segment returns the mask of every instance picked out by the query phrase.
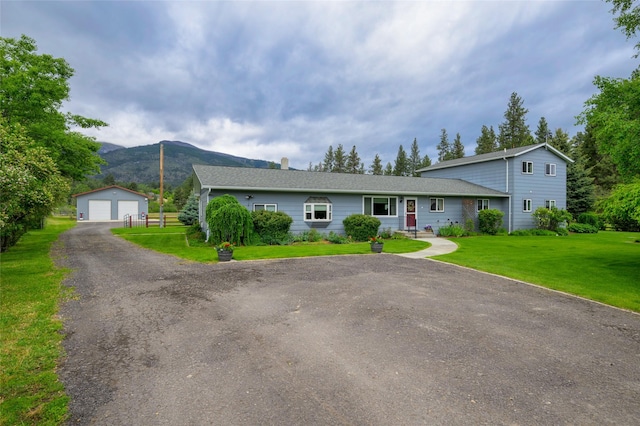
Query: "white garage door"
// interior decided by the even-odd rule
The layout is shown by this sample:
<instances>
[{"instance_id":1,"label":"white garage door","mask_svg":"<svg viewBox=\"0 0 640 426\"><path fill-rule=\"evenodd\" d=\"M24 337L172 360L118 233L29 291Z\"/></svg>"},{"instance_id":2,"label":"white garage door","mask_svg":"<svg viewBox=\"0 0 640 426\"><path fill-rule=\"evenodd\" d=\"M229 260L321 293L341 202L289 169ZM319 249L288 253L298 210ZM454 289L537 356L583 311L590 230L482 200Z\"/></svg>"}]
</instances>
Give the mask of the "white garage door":
<instances>
[{"instance_id":1,"label":"white garage door","mask_svg":"<svg viewBox=\"0 0 640 426\"><path fill-rule=\"evenodd\" d=\"M132 216L140 214L138 201L124 201L118 200L118 219L123 220L124 216L128 214Z\"/></svg>"},{"instance_id":2,"label":"white garage door","mask_svg":"<svg viewBox=\"0 0 640 426\"><path fill-rule=\"evenodd\" d=\"M111 220L111 200L89 200L89 215L88 219L93 221L100 220Z\"/></svg>"}]
</instances>

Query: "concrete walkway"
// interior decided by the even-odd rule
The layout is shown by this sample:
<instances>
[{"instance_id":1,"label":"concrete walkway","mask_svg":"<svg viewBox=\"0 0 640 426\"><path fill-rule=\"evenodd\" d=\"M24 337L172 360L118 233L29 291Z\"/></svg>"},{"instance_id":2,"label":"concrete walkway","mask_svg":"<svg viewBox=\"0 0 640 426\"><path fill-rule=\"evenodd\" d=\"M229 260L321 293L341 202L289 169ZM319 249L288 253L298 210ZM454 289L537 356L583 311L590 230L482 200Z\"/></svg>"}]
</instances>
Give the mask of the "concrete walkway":
<instances>
[{"instance_id":1,"label":"concrete walkway","mask_svg":"<svg viewBox=\"0 0 640 426\"><path fill-rule=\"evenodd\" d=\"M431 243L431 247L426 249L415 252L399 254L398 255L403 257L421 259L427 257L435 256L439 255L446 254L456 251L458 247L455 243L449 240L442 238L434 237L429 238L418 238L417 240Z\"/></svg>"}]
</instances>

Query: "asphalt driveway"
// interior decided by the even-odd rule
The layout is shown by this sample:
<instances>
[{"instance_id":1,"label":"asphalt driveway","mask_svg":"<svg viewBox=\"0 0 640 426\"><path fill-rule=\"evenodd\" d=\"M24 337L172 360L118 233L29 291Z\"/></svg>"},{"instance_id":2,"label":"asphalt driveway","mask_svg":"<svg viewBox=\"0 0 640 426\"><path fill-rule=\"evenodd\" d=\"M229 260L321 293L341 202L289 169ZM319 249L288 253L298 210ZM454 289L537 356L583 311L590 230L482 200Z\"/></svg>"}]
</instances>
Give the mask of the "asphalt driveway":
<instances>
[{"instance_id":1,"label":"asphalt driveway","mask_svg":"<svg viewBox=\"0 0 640 426\"><path fill-rule=\"evenodd\" d=\"M65 324L67 357L59 372L71 400L69 424L125 425L271 425L566 424L640 424L640 315L630 313L513 281L425 259L412 259L388 254L227 263L207 265L192 263L142 249L111 235L107 224L82 223L62 236L62 262L75 270L65 284L75 287L78 297L64 306L61 313Z\"/></svg>"}]
</instances>

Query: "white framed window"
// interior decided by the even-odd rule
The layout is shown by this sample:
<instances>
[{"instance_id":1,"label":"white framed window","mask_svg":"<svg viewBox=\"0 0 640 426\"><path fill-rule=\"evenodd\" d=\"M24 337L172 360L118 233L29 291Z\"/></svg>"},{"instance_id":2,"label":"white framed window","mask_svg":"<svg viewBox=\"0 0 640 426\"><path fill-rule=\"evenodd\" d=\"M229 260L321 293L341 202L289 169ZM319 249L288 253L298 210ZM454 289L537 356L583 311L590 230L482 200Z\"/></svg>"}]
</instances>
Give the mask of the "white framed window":
<instances>
[{"instance_id":1,"label":"white framed window","mask_svg":"<svg viewBox=\"0 0 640 426\"><path fill-rule=\"evenodd\" d=\"M546 163L545 166L545 175L548 176L556 176L556 164L554 163Z\"/></svg>"},{"instance_id":2,"label":"white framed window","mask_svg":"<svg viewBox=\"0 0 640 426\"><path fill-rule=\"evenodd\" d=\"M552 209L550 208L556 207L556 200L545 200L545 207L548 209Z\"/></svg>"},{"instance_id":3,"label":"white framed window","mask_svg":"<svg viewBox=\"0 0 640 426\"><path fill-rule=\"evenodd\" d=\"M490 208L489 205L489 199L478 199L477 202L477 211L486 210Z\"/></svg>"},{"instance_id":4,"label":"white framed window","mask_svg":"<svg viewBox=\"0 0 640 426\"><path fill-rule=\"evenodd\" d=\"M327 222L332 221L332 202L326 197L309 197L304 204L304 221L311 222Z\"/></svg>"},{"instance_id":5,"label":"white framed window","mask_svg":"<svg viewBox=\"0 0 640 426\"><path fill-rule=\"evenodd\" d=\"M397 217L397 204L398 202L397 197L379 196L365 196L363 199L363 212L365 215L378 216L390 216Z\"/></svg>"},{"instance_id":6,"label":"white framed window","mask_svg":"<svg viewBox=\"0 0 640 426\"><path fill-rule=\"evenodd\" d=\"M430 198L430 211L433 212L444 212L444 198Z\"/></svg>"},{"instance_id":7,"label":"white framed window","mask_svg":"<svg viewBox=\"0 0 640 426\"><path fill-rule=\"evenodd\" d=\"M523 202L523 212L531 212L532 210L532 200L530 199L524 199Z\"/></svg>"},{"instance_id":8,"label":"white framed window","mask_svg":"<svg viewBox=\"0 0 640 426\"><path fill-rule=\"evenodd\" d=\"M533 162L529 161L523 161L522 164L522 173L525 174L533 174Z\"/></svg>"},{"instance_id":9,"label":"white framed window","mask_svg":"<svg viewBox=\"0 0 640 426\"><path fill-rule=\"evenodd\" d=\"M254 204L253 206L253 210L256 211L260 211L264 210L276 212L277 210L277 204Z\"/></svg>"}]
</instances>

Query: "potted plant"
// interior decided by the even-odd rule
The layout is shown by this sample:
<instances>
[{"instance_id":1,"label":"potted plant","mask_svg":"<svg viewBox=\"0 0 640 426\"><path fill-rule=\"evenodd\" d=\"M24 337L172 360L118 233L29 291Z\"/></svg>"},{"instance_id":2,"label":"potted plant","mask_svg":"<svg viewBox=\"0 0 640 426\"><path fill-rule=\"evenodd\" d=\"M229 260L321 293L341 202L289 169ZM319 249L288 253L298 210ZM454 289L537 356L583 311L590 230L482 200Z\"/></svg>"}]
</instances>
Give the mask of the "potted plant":
<instances>
[{"instance_id":1,"label":"potted plant","mask_svg":"<svg viewBox=\"0 0 640 426\"><path fill-rule=\"evenodd\" d=\"M232 258L234 249L234 245L229 242L222 242L220 245L216 246L216 250L218 255L218 260L221 261L230 261Z\"/></svg>"},{"instance_id":2,"label":"potted plant","mask_svg":"<svg viewBox=\"0 0 640 426\"><path fill-rule=\"evenodd\" d=\"M379 236L374 236L369 239L371 250L373 252L377 253L381 253L383 248L383 241L381 237Z\"/></svg>"}]
</instances>

